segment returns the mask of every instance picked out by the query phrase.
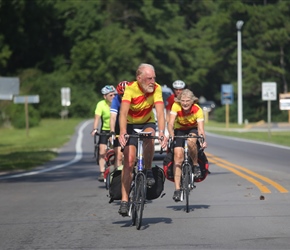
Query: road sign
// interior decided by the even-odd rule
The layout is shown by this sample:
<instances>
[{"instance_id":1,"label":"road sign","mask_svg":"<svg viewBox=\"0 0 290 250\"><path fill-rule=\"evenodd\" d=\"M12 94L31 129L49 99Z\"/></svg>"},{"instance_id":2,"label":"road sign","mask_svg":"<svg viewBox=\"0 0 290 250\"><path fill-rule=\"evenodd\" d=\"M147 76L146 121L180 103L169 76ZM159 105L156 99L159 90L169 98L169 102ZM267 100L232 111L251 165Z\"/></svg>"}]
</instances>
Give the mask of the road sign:
<instances>
[{"instance_id":1,"label":"road sign","mask_svg":"<svg viewBox=\"0 0 290 250\"><path fill-rule=\"evenodd\" d=\"M69 106L71 105L70 96L70 88L68 87L64 87L62 88L61 89L61 100L62 106Z\"/></svg>"},{"instance_id":2,"label":"road sign","mask_svg":"<svg viewBox=\"0 0 290 250\"><path fill-rule=\"evenodd\" d=\"M262 85L262 100L266 100L273 101L277 100L277 86L276 82L263 82Z\"/></svg>"},{"instance_id":3,"label":"road sign","mask_svg":"<svg viewBox=\"0 0 290 250\"><path fill-rule=\"evenodd\" d=\"M232 104L233 102L233 89L232 84L222 84L221 87L221 104L223 105L228 104Z\"/></svg>"},{"instance_id":4,"label":"road sign","mask_svg":"<svg viewBox=\"0 0 290 250\"><path fill-rule=\"evenodd\" d=\"M279 94L279 102L280 110L290 110L290 93L282 93L284 94Z\"/></svg>"},{"instance_id":5,"label":"road sign","mask_svg":"<svg viewBox=\"0 0 290 250\"><path fill-rule=\"evenodd\" d=\"M14 102L15 104L22 103L39 103L39 95L33 95L29 96L15 96L14 98Z\"/></svg>"},{"instance_id":6,"label":"road sign","mask_svg":"<svg viewBox=\"0 0 290 250\"><path fill-rule=\"evenodd\" d=\"M11 94L0 94L0 100L13 100L13 95Z\"/></svg>"},{"instance_id":7,"label":"road sign","mask_svg":"<svg viewBox=\"0 0 290 250\"><path fill-rule=\"evenodd\" d=\"M19 94L20 82L20 81L18 77L0 77L0 93L3 94L12 94L17 95Z\"/></svg>"}]
</instances>

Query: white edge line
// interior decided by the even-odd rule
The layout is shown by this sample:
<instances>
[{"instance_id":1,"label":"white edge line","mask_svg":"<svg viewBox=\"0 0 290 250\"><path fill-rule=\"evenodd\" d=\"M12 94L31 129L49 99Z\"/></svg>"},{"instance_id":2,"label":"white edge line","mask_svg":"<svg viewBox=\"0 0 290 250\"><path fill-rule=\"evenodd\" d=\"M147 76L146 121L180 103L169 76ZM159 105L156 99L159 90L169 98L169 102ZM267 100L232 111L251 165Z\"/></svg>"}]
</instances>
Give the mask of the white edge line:
<instances>
[{"instance_id":1,"label":"white edge line","mask_svg":"<svg viewBox=\"0 0 290 250\"><path fill-rule=\"evenodd\" d=\"M89 120L82 124L78 131L78 135L76 143L76 148L75 146L76 151L75 158L70 161L63 164L58 165L47 168L41 170L28 172L24 173L0 177L0 180L6 179L17 178L21 177L34 175L42 173L51 171L69 166L77 162L82 159L83 153L82 147L83 133L84 128L90 123L91 123L91 120Z\"/></svg>"},{"instance_id":2,"label":"white edge line","mask_svg":"<svg viewBox=\"0 0 290 250\"><path fill-rule=\"evenodd\" d=\"M290 147L280 145L271 143L264 142L252 140L239 138L229 136L225 136L219 135L209 132L206 133L206 134L211 136L219 138L228 139L236 141L240 141L254 144L258 144L267 146L279 148L283 149L290 150Z\"/></svg>"}]
</instances>

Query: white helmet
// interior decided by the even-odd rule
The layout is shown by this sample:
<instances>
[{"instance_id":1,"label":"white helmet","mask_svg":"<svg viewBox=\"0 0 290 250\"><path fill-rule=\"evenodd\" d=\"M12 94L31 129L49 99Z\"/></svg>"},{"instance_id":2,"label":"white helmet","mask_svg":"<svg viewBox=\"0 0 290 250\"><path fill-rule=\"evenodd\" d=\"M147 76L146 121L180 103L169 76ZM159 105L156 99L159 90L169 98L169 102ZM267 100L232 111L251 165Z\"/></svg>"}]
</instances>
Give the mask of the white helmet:
<instances>
[{"instance_id":1,"label":"white helmet","mask_svg":"<svg viewBox=\"0 0 290 250\"><path fill-rule=\"evenodd\" d=\"M112 92L116 93L116 88L115 90L114 86L111 85L107 85L101 89L101 93L104 95L108 95L107 94Z\"/></svg>"},{"instance_id":2,"label":"white helmet","mask_svg":"<svg viewBox=\"0 0 290 250\"><path fill-rule=\"evenodd\" d=\"M177 80L175 81L174 81L172 85L174 89L184 89L186 85L182 80Z\"/></svg>"}]
</instances>

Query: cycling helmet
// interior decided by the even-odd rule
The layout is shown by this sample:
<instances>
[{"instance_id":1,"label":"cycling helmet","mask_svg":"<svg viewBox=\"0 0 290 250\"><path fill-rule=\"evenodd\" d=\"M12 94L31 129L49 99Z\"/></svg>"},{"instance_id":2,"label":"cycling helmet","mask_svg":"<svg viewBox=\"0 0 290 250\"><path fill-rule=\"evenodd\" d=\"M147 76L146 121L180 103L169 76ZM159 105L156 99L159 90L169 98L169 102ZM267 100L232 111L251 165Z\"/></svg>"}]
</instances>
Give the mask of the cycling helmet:
<instances>
[{"instance_id":1,"label":"cycling helmet","mask_svg":"<svg viewBox=\"0 0 290 250\"><path fill-rule=\"evenodd\" d=\"M122 81L117 85L116 89L119 95L125 94L124 93L125 88L129 82L127 81Z\"/></svg>"},{"instance_id":2,"label":"cycling helmet","mask_svg":"<svg viewBox=\"0 0 290 250\"><path fill-rule=\"evenodd\" d=\"M182 80L178 80L174 81L172 85L174 89L184 89L186 85L185 84Z\"/></svg>"},{"instance_id":3,"label":"cycling helmet","mask_svg":"<svg viewBox=\"0 0 290 250\"><path fill-rule=\"evenodd\" d=\"M104 95L108 95L107 94L112 92L116 93L116 88L115 90L114 86L111 85L107 85L101 89L101 93Z\"/></svg>"}]
</instances>

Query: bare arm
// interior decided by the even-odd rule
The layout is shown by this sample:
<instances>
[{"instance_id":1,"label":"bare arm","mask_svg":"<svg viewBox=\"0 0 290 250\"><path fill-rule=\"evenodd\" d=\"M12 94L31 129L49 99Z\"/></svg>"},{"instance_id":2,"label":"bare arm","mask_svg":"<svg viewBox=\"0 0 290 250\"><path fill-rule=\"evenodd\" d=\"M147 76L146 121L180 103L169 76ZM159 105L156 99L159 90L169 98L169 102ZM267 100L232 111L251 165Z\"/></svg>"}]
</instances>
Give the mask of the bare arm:
<instances>
[{"instance_id":1,"label":"bare arm","mask_svg":"<svg viewBox=\"0 0 290 250\"><path fill-rule=\"evenodd\" d=\"M121 106L119 113L119 118L120 132L119 141L122 147L124 147L126 144L126 140L124 136L126 133L127 135L127 116L129 111L130 105L131 104L127 102L123 102L122 101Z\"/></svg>"},{"instance_id":2,"label":"bare arm","mask_svg":"<svg viewBox=\"0 0 290 250\"><path fill-rule=\"evenodd\" d=\"M160 138L163 137L163 140L159 140L161 143L161 147L164 148L167 146L167 139L164 133L165 127L164 107L164 105L163 103L159 103L155 105L156 113L157 114L158 128Z\"/></svg>"},{"instance_id":3,"label":"bare arm","mask_svg":"<svg viewBox=\"0 0 290 250\"><path fill-rule=\"evenodd\" d=\"M111 132L115 132L115 128L117 117L117 113L110 113L110 130Z\"/></svg>"},{"instance_id":4,"label":"bare arm","mask_svg":"<svg viewBox=\"0 0 290 250\"><path fill-rule=\"evenodd\" d=\"M159 103L155 105L156 112L158 124L158 128L159 132L162 131L164 135L165 124L164 109L164 105L163 103Z\"/></svg>"},{"instance_id":5,"label":"bare arm","mask_svg":"<svg viewBox=\"0 0 290 250\"><path fill-rule=\"evenodd\" d=\"M169 123L170 115L170 110L166 109L166 123L168 124Z\"/></svg>"},{"instance_id":6,"label":"bare arm","mask_svg":"<svg viewBox=\"0 0 290 250\"><path fill-rule=\"evenodd\" d=\"M206 148L207 146L207 144L205 140L206 138L204 128L204 121L199 121L198 123L197 121L198 127L198 135L202 135L204 138L204 142L201 146L202 148Z\"/></svg>"},{"instance_id":7,"label":"bare arm","mask_svg":"<svg viewBox=\"0 0 290 250\"><path fill-rule=\"evenodd\" d=\"M168 131L170 136L173 137L174 137L174 124L177 114L174 114L170 113L168 125Z\"/></svg>"},{"instance_id":8,"label":"bare arm","mask_svg":"<svg viewBox=\"0 0 290 250\"><path fill-rule=\"evenodd\" d=\"M93 129L91 134L94 135L96 131L97 128L98 130L98 128L100 117L99 115L95 115L93 126Z\"/></svg>"}]
</instances>

